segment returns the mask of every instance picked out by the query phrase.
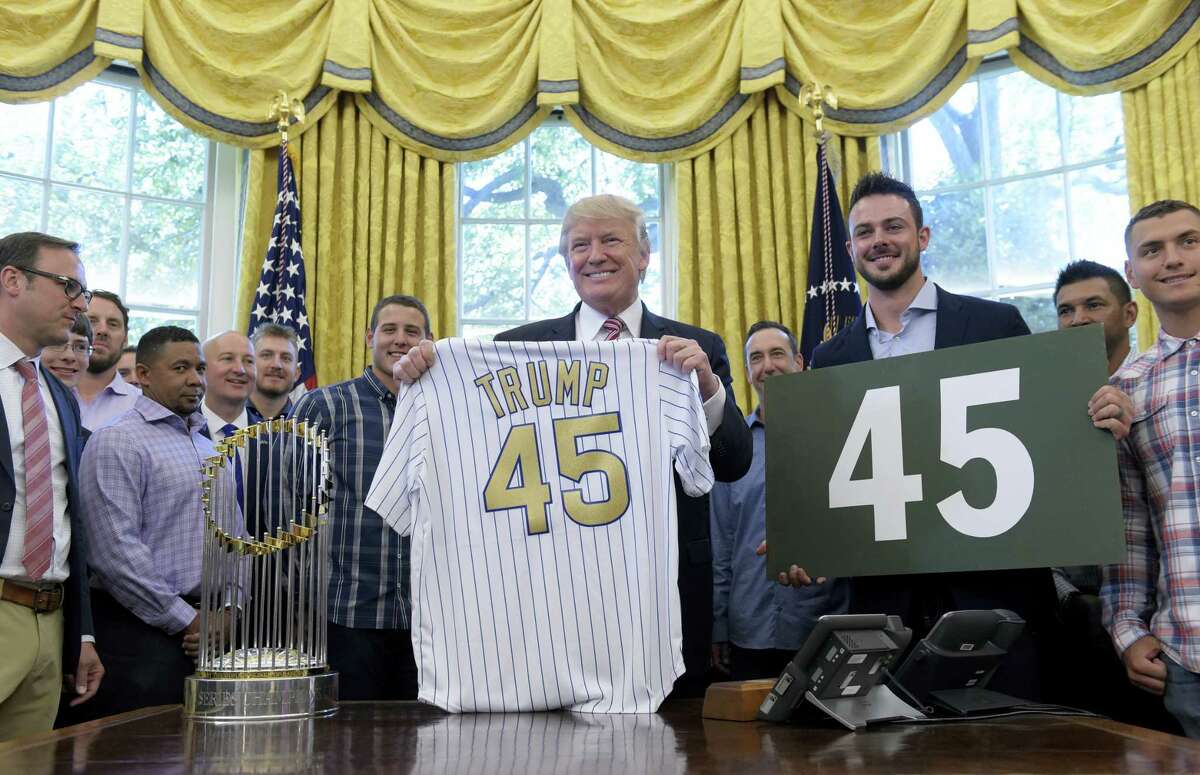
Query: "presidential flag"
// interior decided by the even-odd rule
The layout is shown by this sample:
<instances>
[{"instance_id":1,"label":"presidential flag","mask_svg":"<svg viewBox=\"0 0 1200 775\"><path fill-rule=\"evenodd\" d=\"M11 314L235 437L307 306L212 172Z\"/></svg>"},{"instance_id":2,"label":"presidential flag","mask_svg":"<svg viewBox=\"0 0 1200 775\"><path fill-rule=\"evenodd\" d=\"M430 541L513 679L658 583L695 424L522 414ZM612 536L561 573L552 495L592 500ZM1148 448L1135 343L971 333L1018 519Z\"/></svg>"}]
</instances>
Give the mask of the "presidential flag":
<instances>
[{"instance_id":1,"label":"presidential flag","mask_svg":"<svg viewBox=\"0 0 1200 775\"><path fill-rule=\"evenodd\" d=\"M801 350L806 364L810 363L814 351L819 344L831 338L860 314L862 307L853 265L846 249L847 233L833 179L826 156L825 146L822 142L818 148L818 179L814 206L809 254L809 273L801 342Z\"/></svg>"},{"instance_id":2,"label":"presidential flag","mask_svg":"<svg viewBox=\"0 0 1200 775\"><path fill-rule=\"evenodd\" d=\"M292 398L318 386L313 356L311 332L305 302L306 280L301 244L300 208L292 165L286 139L281 143L277 179L278 197L270 241L260 277L249 325L250 334L262 323L271 322L295 329L299 339L299 374Z\"/></svg>"}]
</instances>

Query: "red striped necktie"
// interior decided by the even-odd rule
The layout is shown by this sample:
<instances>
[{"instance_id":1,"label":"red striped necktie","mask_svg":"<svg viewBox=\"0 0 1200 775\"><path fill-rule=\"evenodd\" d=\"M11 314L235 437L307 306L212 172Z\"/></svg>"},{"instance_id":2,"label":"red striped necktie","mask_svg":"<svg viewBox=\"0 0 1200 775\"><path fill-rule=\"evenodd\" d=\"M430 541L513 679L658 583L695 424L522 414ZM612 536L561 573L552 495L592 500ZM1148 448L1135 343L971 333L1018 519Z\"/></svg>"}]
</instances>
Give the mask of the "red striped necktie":
<instances>
[{"instance_id":1,"label":"red striped necktie","mask_svg":"<svg viewBox=\"0 0 1200 775\"><path fill-rule=\"evenodd\" d=\"M610 317L602 324L602 329L607 332L603 341L613 341L619 339L622 331L625 328L623 320L618 317Z\"/></svg>"},{"instance_id":2,"label":"red striped necktie","mask_svg":"<svg viewBox=\"0 0 1200 775\"><path fill-rule=\"evenodd\" d=\"M37 370L29 359L16 362L15 367L24 380L21 398L25 461L25 538L22 562L31 580L39 580L50 567L53 551L53 496L49 437L46 410L39 387Z\"/></svg>"}]
</instances>

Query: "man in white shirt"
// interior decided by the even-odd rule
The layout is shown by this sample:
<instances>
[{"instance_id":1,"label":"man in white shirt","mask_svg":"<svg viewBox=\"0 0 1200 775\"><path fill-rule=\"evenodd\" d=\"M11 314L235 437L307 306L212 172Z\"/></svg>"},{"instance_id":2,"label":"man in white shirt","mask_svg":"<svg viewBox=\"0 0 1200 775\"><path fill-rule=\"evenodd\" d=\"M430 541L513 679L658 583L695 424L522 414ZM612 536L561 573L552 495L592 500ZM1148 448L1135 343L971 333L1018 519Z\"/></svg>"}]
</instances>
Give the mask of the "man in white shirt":
<instances>
[{"instance_id":1,"label":"man in white shirt","mask_svg":"<svg viewBox=\"0 0 1200 775\"><path fill-rule=\"evenodd\" d=\"M219 442L237 430L244 428L249 424L247 407L249 399L255 387L256 370L254 346L248 337L236 331L227 331L210 338L202 345L207 368L207 387L202 408L207 423L208 435L214 442Z\"/></svg>"}]
</instances>

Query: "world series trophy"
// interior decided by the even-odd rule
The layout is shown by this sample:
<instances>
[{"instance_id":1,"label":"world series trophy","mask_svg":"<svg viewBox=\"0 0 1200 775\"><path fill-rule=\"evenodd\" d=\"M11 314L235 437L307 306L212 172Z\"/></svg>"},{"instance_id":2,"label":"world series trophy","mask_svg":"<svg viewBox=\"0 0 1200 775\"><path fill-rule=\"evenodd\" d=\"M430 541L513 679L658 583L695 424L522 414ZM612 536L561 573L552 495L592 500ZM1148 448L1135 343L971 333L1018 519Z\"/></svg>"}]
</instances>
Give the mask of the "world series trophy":
<instances>
[{"instance_id":1,"label":"world series trophy","mask_svg":"<svg viewBox=\"0 0 1200 775\"><path fill-rule=\"evenodd\" d=\"M185 680L184 715L200 720L237 721L300 718L332 714L337 708L337 675L327 665L327 616L329 529L326 517L330 488L327 438L315 425L278 418L242 429L215 446L218 453L204 462L202 487L206 526L203 548L199 625L200 639L196 673Z\"/></svg>"}]
</instances>

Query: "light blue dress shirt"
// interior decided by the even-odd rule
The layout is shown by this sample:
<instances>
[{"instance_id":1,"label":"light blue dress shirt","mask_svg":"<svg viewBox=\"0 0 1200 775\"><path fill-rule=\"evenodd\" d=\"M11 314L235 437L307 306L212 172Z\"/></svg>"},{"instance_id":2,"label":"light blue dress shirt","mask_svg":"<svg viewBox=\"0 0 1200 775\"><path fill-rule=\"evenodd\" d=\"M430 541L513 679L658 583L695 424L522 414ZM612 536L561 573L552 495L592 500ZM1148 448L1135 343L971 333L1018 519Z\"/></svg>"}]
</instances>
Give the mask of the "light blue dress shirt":
<instances>
[{"instance_id":1,"label":"light blue dress shirt","mask_svg":"<svg viewBox=\"0 0 1200 775\"><path fill-rule=\"evenodd\" d=\"M935 344L937 309L937 298L936 285L927 279L920 291L901 315L901 330L892 334L878 328L869 302L865 311L869 345L874 359L878 359L932 351Z\"/></svg>"}]
</instances>

